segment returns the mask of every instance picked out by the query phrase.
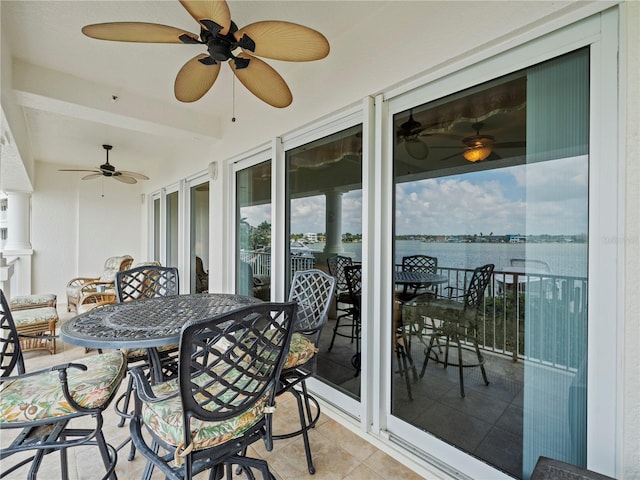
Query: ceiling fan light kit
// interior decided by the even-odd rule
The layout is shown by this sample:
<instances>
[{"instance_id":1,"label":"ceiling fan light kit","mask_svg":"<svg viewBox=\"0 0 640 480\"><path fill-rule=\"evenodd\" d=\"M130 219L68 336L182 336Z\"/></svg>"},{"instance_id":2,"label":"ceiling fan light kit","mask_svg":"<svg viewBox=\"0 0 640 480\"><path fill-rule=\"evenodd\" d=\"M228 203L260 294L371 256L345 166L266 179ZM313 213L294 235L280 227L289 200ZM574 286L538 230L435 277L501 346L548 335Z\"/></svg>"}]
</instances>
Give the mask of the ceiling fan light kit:
<instances>
[{"instance_id":1,"label":"ceiling fan light kit","mask_svg":"<svg viewBox=\"0 0 640 480\"><path fill-rule=\"evenodd\" d=\"M475 162L484 160L490 155L492 151L491 147L485 146L474 146L476 147L471 147L463 151L463 157L467 160L471 162Z\"/></svg>"},{"instance_id":2,"label":"ceiling fan light kit","mask_svg":"<svg viewBox=\"0 0 640 480\"><path fill-rule=\"evenodd\" d=\"M239 29L231 19L229 7L224 0L180 0L181 5L200 25L200 36L171 26L141 22L117 22L87 25L81 29L84 34L94 39L129 42L155 43L197 44L206 45L208 54L200 53L183 65L176 77L173 90L177 100L184 102L192 102L198 100L208 92L218 77L221 63L227 62L234 74L249 91L267 104L279 108L284 108L291 104L293 99L290 89L282 77L268 64L257 57L296 62L315 61L326 57L330 49L327 39L320 33L308 27L284 21L263 21L254 23ZM239 48L241 53L234 54Z\"/></svg>"}]
</instances>

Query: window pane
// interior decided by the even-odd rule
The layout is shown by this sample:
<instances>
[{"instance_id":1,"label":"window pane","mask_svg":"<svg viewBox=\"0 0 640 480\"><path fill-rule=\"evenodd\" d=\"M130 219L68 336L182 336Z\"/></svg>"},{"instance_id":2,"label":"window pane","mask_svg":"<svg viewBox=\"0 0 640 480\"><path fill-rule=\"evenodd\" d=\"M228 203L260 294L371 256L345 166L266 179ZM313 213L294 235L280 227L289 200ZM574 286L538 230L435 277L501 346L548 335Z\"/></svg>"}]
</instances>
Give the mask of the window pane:
<instances>
[{"instance_id":1,"label":"window pane","mask_svg":"<svg viewBox=\"0 0 640 480\"><path fill-rule=\"evenodd\" d=\"M161 237L160 206L160 198L158 198L153 201L153 259L158 262L161 262L160 235Z\"/></svg>"},{"instance_id":2,"label":"window pane","mask_svg":"<svg viewBox=\"0 0 640 480\"><path fill-rule=\"evenodd\" d=\"M394 340L392 391L392 414L519 478L528 478L540 454L586 467L586 369L587 307L589 67L586 49L395 115L394 175L395 179L395 322L390 322ZM486 274L473 270L489 264ZM428 256L436 266L424 266Z\"/></svg>"},{"instance_id":3,"label":"window pane","mask_svg":"<svg viewBox=\"0 0 640 480\"><path fill-rule=\"evenodd\" d=\"M178 201L178 192L174 192L167 195L166 200L167 211L166 212L166 248L167 266L178 266L178 218L179 214Z\"/></svg>"},{"instance_id":4,"label":"window pane","mask_svg":"<svg viewBox=\"0 0 640 480\"><path fill-rule=\"evenodd\" d=\"M191 233L190 231L191 245L190 253L191 261L191 266L190 270L191 274L191 293L200 293L208 291L208 273L209 233L209 182L205 182L198 185L191 187Z\"/></svg>"},{"instance_id":5,"label":"window pane","mask_svg":"<svg viewBox=\"0 0 640 480\"><path fill-rule=\"evenodd\" d=\"M266 300L270 300L271 270L271 160L237 172L236 179L236 201L238 222L236 236L237 240L236 293L253 296Z\"/></svg>"},{"instance_id":6,"label":"window pane","mask_svg":"<svg viewBox=\"0 0 640 480\"><path fill-rule=\"evenodd\" d=\"M296 270L318 268L340 277L336 272L329 271L328 260L339 255L355 265L361 263L362 221L362 126L359 125L286 152L287 174L287 233L290 240L287 251L287 286ZM354 398L360 398L359 366L360 338L358 314L354 312L343 274L338 285L338 302L332 306L329 316L329 321L322 332L318 356L317 377Z\"/></svg>"}]
</instances>

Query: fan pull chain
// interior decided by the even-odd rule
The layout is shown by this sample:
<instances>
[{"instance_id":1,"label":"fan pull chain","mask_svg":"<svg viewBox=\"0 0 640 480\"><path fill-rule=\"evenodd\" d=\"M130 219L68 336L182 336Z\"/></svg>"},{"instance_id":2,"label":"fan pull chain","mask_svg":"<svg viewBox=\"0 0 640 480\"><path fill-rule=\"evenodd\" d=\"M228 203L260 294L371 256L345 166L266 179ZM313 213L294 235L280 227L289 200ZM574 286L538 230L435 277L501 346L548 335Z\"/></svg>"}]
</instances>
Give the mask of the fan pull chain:
<instances>
[{"instance_id":1,"label":"fan pull chain","mask_svg":"<svg viewBox=\"0 0 640 480\"><path fill-rule=\"evenodd\" d=\"M232 81L232 118L231 120L233 124L236 120L235 113L235 86L236 82L235 76L233 76Z\"/></svg>"}]
</instances>

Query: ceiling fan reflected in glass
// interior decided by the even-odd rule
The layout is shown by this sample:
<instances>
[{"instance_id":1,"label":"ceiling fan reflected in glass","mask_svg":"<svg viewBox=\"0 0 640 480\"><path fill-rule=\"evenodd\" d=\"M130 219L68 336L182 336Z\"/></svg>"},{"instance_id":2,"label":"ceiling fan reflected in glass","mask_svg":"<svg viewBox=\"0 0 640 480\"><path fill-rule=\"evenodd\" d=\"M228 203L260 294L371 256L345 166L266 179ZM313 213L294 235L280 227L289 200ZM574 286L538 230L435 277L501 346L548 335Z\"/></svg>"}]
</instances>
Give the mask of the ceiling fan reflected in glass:
<instances>
[{"instance_id":1,"label":"ceiling fan reflected in glass","mask_svg":"<svg viewBox=\"0 0 640 480\"><path fill-rule=\"evenodd\" d=\"M174 95L181 102L194 102L206 94L217 80L221 64L226 61L239 81L254 95L271 106L283 108L291 104L293 98L290 90L284 79L268 64L257 57L296 62L312 61L326 58L330 49L327 39L315 30L298 24L282 21L261 21L239 28L231 19L230 9L225 0L180 0L181 4L200 26L200 35L171 26L141 22L117 22L88 25L82 28L83 34L96 39L127 42L193 44L205 45L208 53L200 53L185 63L178 73L174 85ZM238 48L242 51L234 53Z\"/></svg>"},{"instance_id":2,"label":"ceiling fan reflected in glass","mask_svg":"<svg viewBox=\"0 0 640 480\"><path fill-rule=\"evenodd\" d=\"M442 158L441 161L448 160L457 156L462 155L467 161L474 162L485 160L493 154L494 157L501 158L494 153L494 148L522 148L526 146L526 141L500 142L496 142L495 136L480 134L480 130L485 126L482 122L477 122L472 125L477 134L462 138L462 142L466 147L460 152Z\"/></svg>"},{"instance_id":3,"label":"ceiling fan reflected in glass","mask_svg":"<svg viewBox=\"0 0 640 480\"><path fill-rule=\"evenodd\" d=\"M113 147L110 145L102 145L106 152L106 162L97 168L92 170L82 169L59 169L59 171L72 172L92 172L89 174L82 177L82 180L88 180L103 177L107 177L112 178L122 183L133 184L137 183L137 180L149 180L149 177L142 174L128 171L117 171L114 166L109 163L109 152Z\"/></svg>"},{"instance_id":4,"label":"ceiling fan reflected in glass","mask_svg":"<svg viewBox=\"0 0 640 480\"><path fill-rule=\"evenodd\" d=\"M429 147L419 138L421 133L425 129L420 122L416 121L413 117L413 111L411 108L409 115L409 119L400 125L397 134L399 139L403 141L408 154L413 158L419 160L426 159L429 153Z\"/></svg>"}]
</instances>

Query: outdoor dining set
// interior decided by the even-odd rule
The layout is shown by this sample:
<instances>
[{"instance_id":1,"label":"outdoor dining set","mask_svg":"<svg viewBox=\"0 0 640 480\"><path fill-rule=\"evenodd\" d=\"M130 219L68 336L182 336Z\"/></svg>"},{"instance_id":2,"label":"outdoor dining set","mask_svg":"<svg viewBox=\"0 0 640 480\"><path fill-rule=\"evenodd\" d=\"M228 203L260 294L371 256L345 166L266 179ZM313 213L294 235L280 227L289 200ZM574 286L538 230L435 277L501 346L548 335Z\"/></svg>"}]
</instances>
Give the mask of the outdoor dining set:
<instances>
[{"instance_id":1,"label":"outdoor dining set","mask_svg":"<svg viewBox=\"0 0 640 480\"><path fill-rule=\"evenodd\" d=\"M315 374L320 335L333 306L336 314L329 352L338 336L349 337L356 345L352 361L357 376L360 370L362 268L348 257L334 256L328 260L328 274L318 269L295 271L286 302L271 302L244 295L209 293L180 294L178 269L154 264L114 266L113 292L95 291L113 296L110 300L81 311L87 291L74 297L78 314L60 325L58 337L55 327L28 335L18 329L15 317L18 312L0 290L0 391L0 430L16 432L11 443L3 442L0 453L3 464L1 478L28 464L30 480L36 478L44 456L59 451L63 478L68 478L67 449L80 445L97 445L104 468L103 478L114 478L119 451L129 443L129 461L139 452L148 462L142 478L149 479L156 468L168 479L190 478L208 469L215 480L232 471L260 471L265 479L273 478L266 460L248 457L246 447L261 439L268 451L276 440L302 435L309 474L315 472L308 433L320 416L320 404L309 392L304 381ZM404 377L409 398L418 374L411 353L411 340L418 338L426 351L419 377L423 377L430 359L460 368L460 395L464 397L463 367L480 366L486 385L488 381L474 330L477 307L492 274L494 265L478 267L462 293L447 284L448 278L437 273L437 258L418 255L404 258L394 276L396 287L393 330L397 372ZM83 359L27 374L22 351L34 337L40 341L60 341L87 349ZM277 415L276 398L286 392L295 395L301 424L287 432L273 431L272 415ZM119 446L109 445L102 431L104 410L113 405L122 426L129 423L130 437ZM9 456L27 451L33 454L11 466L4 464ZM476 355L475 362L463 362L462 349L470 347ZM457 362L449 359L449 344L454 344L458 352ZM76 418L85 418L81 429L74 425ZM119 389L126 377L126 388Z\"/></svg>"},{"instance_id":2,"label":"outdoor dining set","mask_svg":"<svg viewBox=\"0 0 640 480\"><path fill-rule=\"evenodd\" d=\"M117 303L103 305L71 318L60 327L59 338L64 342L98 350L77 361L26 374L22 344L5 292L0 291L0 430L17 432L10 443L3 440L0 456L3 465L0 479L29 464L28 478L35 479L44 456L59 451L62 477L68 478L67 449L80 445L97 445L104 468L103 478L114 479L119 450L128 442L118 446L109 445L102 431L103 413L112 403L130 428L130 458L138 452L148 461L142 478L151 478L154 468L170 479L191 478L203 471L210 471L210 478L221 478L236 468L254 478L252 471L261 472L264 479L273 478L265 461L247 456L247 446L261 439L269 451L276 439L303 436L309 472L314 472L308 433L320 416L319 404L306 389L305 380L313 374L319 334L325 323L335 288L335 278L317 269L295 272L287 302L266 302L247 296L228 294L179 294L177 269L152 265L117 271L115 283ZM300 426L287 433L272 429L272 417L276 412L276 398L288 391L298 399ZM6 458L21 452L33 452L29 457L9 466ZM130 380L123 393L117 398L120 384L127 375ZM73 423L83 417L81 429Z\"/></svg>"}]
</instances>

